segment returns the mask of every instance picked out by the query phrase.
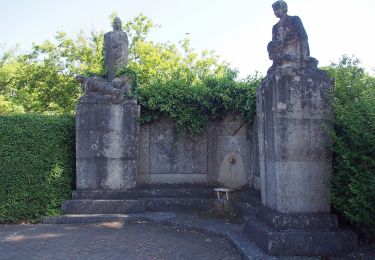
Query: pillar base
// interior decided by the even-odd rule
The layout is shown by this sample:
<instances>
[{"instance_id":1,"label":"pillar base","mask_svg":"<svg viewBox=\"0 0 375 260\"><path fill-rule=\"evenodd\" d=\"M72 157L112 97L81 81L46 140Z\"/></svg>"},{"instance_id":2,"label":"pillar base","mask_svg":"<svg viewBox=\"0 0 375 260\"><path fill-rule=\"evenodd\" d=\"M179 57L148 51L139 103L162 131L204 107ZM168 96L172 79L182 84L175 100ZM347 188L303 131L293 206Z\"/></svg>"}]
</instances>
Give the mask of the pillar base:
<instances>
[{"instance_id":1,"label":"pillar base","mask_svg":"<svg viewBox=\"0 0 375 260\"><path fill-rule=\"evenodd\" d=\"M245 225L244 229L247 236L268 254L276 256L339 256L347 254L357 250L357 238L355 233L350 230L338 230L337 225L336 216L329 214L296 214L290 215L278 213L268 209L260 209L257 213L256 217L245 220Z\"/></svg>"},{"instance_id":2,"label":"pillar base","mask_svg":"<svg viewBox=\"0 0 375 260\"><path fill-rule=\"evenodd\" d=\"M113 104L107 96L103 95L84 95L80 100L77 108L76 127L76 188L79 190L125 190L134 189L136 185L138 150L139 128L139 122L140 108L136 101L132 99L125 99L121 104Z\"/></svg>"}]
</instances>

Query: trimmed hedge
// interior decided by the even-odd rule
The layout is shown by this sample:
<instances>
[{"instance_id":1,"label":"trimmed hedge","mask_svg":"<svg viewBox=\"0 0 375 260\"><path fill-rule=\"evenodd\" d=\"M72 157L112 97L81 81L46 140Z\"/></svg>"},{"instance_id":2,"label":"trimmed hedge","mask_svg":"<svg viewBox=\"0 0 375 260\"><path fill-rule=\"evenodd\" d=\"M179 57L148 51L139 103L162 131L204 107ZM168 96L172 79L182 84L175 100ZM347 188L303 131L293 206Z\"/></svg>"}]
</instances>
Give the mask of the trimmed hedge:
<instances>
[{"instance_id":1,"label":"trimmed hedge","mask_svg":"<svg viewBox=\"0 0 375 260\"><path fill-rule=\"evenodd\" d=\"M18 223L24 221L30 222L37 221L43 216L59 215L62 202L70 197L72 181L74 157L74 116L25 115L0 116L0 223Z\"/></svg>"}]
</instances>

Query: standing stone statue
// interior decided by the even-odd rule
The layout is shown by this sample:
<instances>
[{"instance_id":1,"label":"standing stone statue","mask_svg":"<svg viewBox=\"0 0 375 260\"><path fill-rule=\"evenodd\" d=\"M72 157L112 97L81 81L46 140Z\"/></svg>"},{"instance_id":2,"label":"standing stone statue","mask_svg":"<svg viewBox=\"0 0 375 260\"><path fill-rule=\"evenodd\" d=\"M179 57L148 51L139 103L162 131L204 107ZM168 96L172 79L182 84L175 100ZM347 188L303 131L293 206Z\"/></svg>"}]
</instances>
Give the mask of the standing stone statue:
<instances>
[{"instance_id":1,"label":"standing stone statue","mask_svg":"<svg viewBox=\"0 0 375 260\"><path fill-rule=\"evenodd\" d=\"M310 57L310 53L308 41L308 37L301 20L298 16L291 16L287 15L288 9L287 3L285 1L279 0L272 5L275 16L280 19L278 23L273 26L272 31L272 41L268 44L267 49L269 54L269 58L273 61L273 65L282 67L291 66L297 67L300 66L312 65L316 66L317 62L314 58Z\"/></svg>"},{"instance_id":2,"label":"standing stone statue","mask_svg":"<svg viewBox=\"0 0 375 260\"><path fill-rule=\"evenodd\" d=\"M76 120L76 188L81 191L94 190L126 190L135 189L137 169L139 126L140 107L135 98L126 97L125 94L130 92L131 80L126 76L116 77L115 71L118 66L126 65L128 60L128 41L126 33L121 30L121 21L117 16L114 20L114 31L105 34L105 63L108 74L107 78L97 76L89 77L77 76L76 80L83 84L84 94L80 99L77 107Z\"/></svg>"},{"instance_id":3,"label":"standing stone statue","mask_svg":"<svg viewBox=\"0 0 375 260\"><path fill-rule=\"evenodd\" d=\"M120 18L116 17L113 23L113 31L109 32L104 35L105 47L105 65L107 69L107 77L110 82L116 77L116 69L123 65L127 65L128 59L128 46L129 44L127 34L121 29L122 25Z\"/></svg>"},{"instance_id":4,"label":"standing stone statue","mask_svg":"<svg viewBox=\"0 0 375 260\"><path fill-rule=\"evenodd\" d=\"M96 76L92 77L77 76L76 80L82 84L85 96L99 99L106 99L114 104L118 104L124 101L124 95L130 93L131 87L131 80L125 76L116 77L116 68L127 65L128 59L128 41L127 34L121 30L121 22L120 18L116 17L113 23L113 31L109 32L104 35L105 47L105 65L107 72L107 79Z\"/></svg>"}]
</instances>

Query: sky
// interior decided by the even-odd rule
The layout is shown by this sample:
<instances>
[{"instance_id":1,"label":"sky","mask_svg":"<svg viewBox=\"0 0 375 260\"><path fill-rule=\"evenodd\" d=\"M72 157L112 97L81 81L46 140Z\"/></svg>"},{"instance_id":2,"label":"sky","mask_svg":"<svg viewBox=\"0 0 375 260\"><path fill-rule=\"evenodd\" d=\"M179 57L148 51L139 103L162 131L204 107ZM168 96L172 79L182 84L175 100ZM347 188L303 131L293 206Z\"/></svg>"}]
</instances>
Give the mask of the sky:
<instances>
[{"instance_id":1,"label":"sky","mask_svg":"<svg viewBox=\"0 0 375 260\"><path fill-rule=\"evenodd\" d=\"M196 51L213 50L220 56L222 60L230 63L232 67L238 69L241 77L253 74L257 71L265 75L267 70L271 65L267 55L266 47L272 36L272 26L279 20L273 15L272 6L273 0L115 0L0 0L0 38L1 52L18 44L21 52L30 50L33 43L40 43L55 36L57 31L64 31L73 36L81 30L88 33L92 30L101 31L108 31L112 30L109 17L112 12L117 12L118 16L125 22L142 13L150 18L160 26L151 32L149 39L158 42L164 43L168 42L176 44L184 38L189 38L192 46ZM319 66L328 65L332 62L337 62L342 55L354 55L361 60L361 64L371 74L375 75L375 36L373 27L375 23L375 0L288 0L289 15L296 15L301 18L309 38L311 56L319 60Z\"/></svg>"}]
</instances>

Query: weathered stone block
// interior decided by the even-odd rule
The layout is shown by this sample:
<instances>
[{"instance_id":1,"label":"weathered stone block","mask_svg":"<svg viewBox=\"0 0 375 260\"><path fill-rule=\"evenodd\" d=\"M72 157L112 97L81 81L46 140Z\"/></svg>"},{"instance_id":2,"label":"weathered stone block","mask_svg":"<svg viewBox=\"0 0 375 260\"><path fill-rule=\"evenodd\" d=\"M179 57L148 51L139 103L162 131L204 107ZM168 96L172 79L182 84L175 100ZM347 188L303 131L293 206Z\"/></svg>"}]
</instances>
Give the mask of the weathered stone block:
<instances>
[{"instance_id":1,"label":"weathered stone block","mask_svg":"<svg viewBox=\"0 0 375 260\"><path fill-rule=\"evenodd\" d=\"M134 100L127 100L120 104L114 104L102 97L92 97L84 96L81 99L77 108L76 133L76 163L77 169L76 173L77 185L77 189L93 189L118 190L131 189L135 187L137 168L138 151L139 129L139 124L138 120L140 113L140 109Z\"/></svg>"},{"instance_id":2,"label":"weathered stone block","mask_svg":"<svg viewBox=\"0 0 375 260\"><path fill-rule=\"evenodd\" d=\"M278 231L268 227L262 223L250 220L247 220L245 224L244 230L247 236L266 252L271 255L282 256L336 256L345 255L357 249L357 241L356 236L352 231L348 230L282 230Z\"/></svg>"},{"instance_id":3,"label":"weathered stone block","mask_svg":"<svg viewBox=\"0 0 375 260\"><path fill-rule=\"evenodd\" d=\"M76 135L77 139L77 145L76 154L77 158L118 158L137 159L137 151L138 143L136 143L137 139L136 137L127 133L123 131L99 131L93 130L87 131L77 131Z\"/></svg>"},{"instance_id":4,"label":"weathered stone block","mask_svg":"<svg viewBox=\"0 0 375 260\"><path fill-rule=\"evenodd\" d=\"M337 216L327 213L311 213L291 214L281 213L268 207L261 205L259 196L255 190L249 190L247 193L241 192L234 195L237 200L234 204L234 208L237 215L240 216L244 224L244 233L256 244L264 250L267 254L279 256L337 256L344 255L357 249L357 238L354 232L347 230L342 230L338 228Z\"/></svg>"},{"instance_id":5,"label":"weathered stone block","mask_svg":"<svg viewBox=\"0 0 375 260\"><path fill-rule=\"evenodd\" d=\"M260 174L259 155L258 134L258 125L257 120L255 120L251 128L247 130L250 132L248 133L250 144L250 151L248 156L250 161L250 181L249 186L256 189L256 190L260 190Z\"/></svg>"},{"instance_id":6,"label":"weathered stone block","mask_svg":"<svg viewBox=\"0 0 375 260\"><path fill-rule=\"evenodd\" d=\"M331 147L332 143L329 131L332 126L332 112L329 101L329 96L332 92L332 85L330 79L320 70L304 70L277 70L267 76L257 91L257 114L260 170L261 180L262 204L283 213L302 213L329 212L330 207L328 186L331 172Z\"/></svg>"},{"instance_id":7,"label":"weathered stone block","mask_svg":"<svg viewBox=\"0 0 375 260\"><path fill-rule=\"evenodd\" d=\"M329 190L330 184L331 165L328 165L324 162L278 162L275 164L276 180L277 184L273 186L276 188L277 200L276 208L279 212L290 213L321 212L329 212L330 210Z\"/></svg>"},{"instance_id":8,"label":"weathered stone block","mask_svg":"<svg viewBox=\"0 0 375 260\"><path fill-rule=\"evenodd\" d=\"M300 162L311 162L324 161L330 164L331 160L331 148L332 144L329 131L328 130L331 126L331 122L321 119L307 119L285 118L276 118L275 122L277 126L275 130L277 138L275 138L275 160L289 162L287 161Z\"/></svg>"},{"instance_id":9,"label":"weathered stone block","mask_svg":"<svg viewBox=\"0 0 375 260\"><path fill-rule=\"evenodd\" d=\"M118 190L131 189L135 187L136 182L137 164L136 160L100 158L85 158L81 159L77 158L76 163L77 176L76 177L76 185L78 190Z\"/></svg>"},{"instance_id":10,"label":"weathered stone block","mask_svg":"<svg viewBox=\"0 0 375 260\"><path fill-rule=\"evenodd\" d=\"M150 171L150 124L145 124L141 126L140 126L139 147L139 154L138 152L139 157L138 170L137 179L137 183L141 184L142 183L149 183Z\"/></svg>"},{"instance_id":11,"label":"weathered stone block","mask_svg":"<svg viewBox=\"0 0 375 260\"><path fill-rule=\"evenodd\" d=\"M177 139L170 124L166 123L166 118L151 127L150 132L150 154L154 156L150 156L150 174L207 174L207 138L205 134L194 137L186 136L181 140L177 140Z\"/></svg>"},{"instance_id":12,"label":"weathered stone block","mask_svg":"<svg viewBox=\"0 0 375 260\"><path fill-rule=\"evenodd\" d=\"M201 184L205 184L208 182L207 178L207 174L188 174L184 173L186 174L151 174L148 176L148 180L147 180L149 184Z\"/></svg>"},{"instance_id":13,"label":"weathered stone block","mask_svg":"<svg viewBox=\"0 0 375 260\"><path fill-rule=\"evenodd\" d=\"M136 125L123 123L126 122L131 122L139 117L139 113L140 109L135 100L126 100L121 104L113 104L103 97L99 96L82 96L77 107L77 111L76 120L80 130L92 130L94 129L98 131L122 131L126 127L128 131L137 131L138 127Z\"/></svg>"}]
</instances>

